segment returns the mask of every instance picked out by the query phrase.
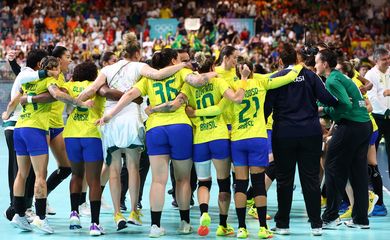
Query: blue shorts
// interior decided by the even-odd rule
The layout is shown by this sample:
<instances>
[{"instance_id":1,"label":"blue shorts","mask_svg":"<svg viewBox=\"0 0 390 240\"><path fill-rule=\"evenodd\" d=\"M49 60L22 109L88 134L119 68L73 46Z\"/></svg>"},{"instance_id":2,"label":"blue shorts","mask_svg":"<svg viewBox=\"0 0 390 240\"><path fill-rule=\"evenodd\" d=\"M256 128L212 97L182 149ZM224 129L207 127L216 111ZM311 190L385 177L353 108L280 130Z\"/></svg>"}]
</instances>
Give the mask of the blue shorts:
<instances>
[{"instance_id":1,"label":"blue shorts","mask_svg":"<svg viewBox=\"0 0 390 240\"><path fill-rule=\"evenodd\" d=\"M371 137L370 142L369 144L371 145L375 145L376 142L379 136L379 133L377 129L376 131L372 133Z\"/></svg>"},{"instance_id":2,"label":"blue shorts","mask_svg":"<svg viewBox=\"0 0 390 240\"><path fill-rule=\"evenodd\" d=\"M230 155L230 141L227 139L221 139L199 144L194 144L193 147L193 161L196 162L203 162L211 159L215 159L222 160L228 158Z\"/></svg>"},{"instance_id":3,"label":"blue shorts","mask_svg":"<svg viewBox=\"0 0 390 240\"><path fill-rule=\"evenodd\" d=\"M14 136L14 148L18 156L37 156L41 155L48 154L47 131L41 129L33 128L15 128L13 138Z\"/></svg>"},{"instance_id":4,"label":"blue shorts","mask_svg":"<svg viewBox=\"0 0 390 240\"><path fill-rule=\"evenodd\" d=\"M49 128L50 141L51 141L56 137L63 132L64 128Z\"/></svg>"},{"instance_id":5,"label":"blue shorts","mask_svg":"<svg viewBox=\"0 0 390 240\"><path fill-rule=\"evenodd\" d=\"M100 138L64 138L66 149L68 157L70 161L75 163L86 162L94 162L103 161L103 151L102 142Z\"/></svg>"},{"instance_id":6,"label":"blue shorts","mask_svg":"<svg viewBox=\"0 0 390 240\"><path fill-rule=\"evenodd\" d=\"M272 130L267 130L267 140L268 150L268 154L272 154L273 153L272 148Z\"/></svg>"},{"instance_id":7,"label":"blue shorts","mask_svg":"<svg viewBox=\"0 0 390 240\"><path fill-rule=\"evenodd\" d=\"M249 166L266 167L269 163L268 154L267 139L263 138L250 138L252 139L247 139L235 141L231 141L231 154L234 166Z\"/></svg>"},{"instance_id":8,"label":"blue shorts","mask_svg":"<svg viewBox=\"0 0 390 240\"><path fill-rule=\"evenodd\" d=\"M191 126L186 124L174 124L172 125L161 126L153 128L146 132L146 143L148 155L170 155L171 159L176 160L182 160L191 159L192 155L193 131Z\"/></svg>"}]
</instances>

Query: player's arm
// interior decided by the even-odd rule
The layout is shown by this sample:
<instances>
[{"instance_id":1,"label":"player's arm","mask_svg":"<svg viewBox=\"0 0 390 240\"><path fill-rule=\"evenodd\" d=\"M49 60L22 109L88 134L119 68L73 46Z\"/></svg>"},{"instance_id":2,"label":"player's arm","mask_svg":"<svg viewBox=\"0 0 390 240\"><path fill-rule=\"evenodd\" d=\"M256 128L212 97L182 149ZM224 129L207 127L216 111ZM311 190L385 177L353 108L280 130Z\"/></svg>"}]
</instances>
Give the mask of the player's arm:
<instances>
[{"instance_id":1,"label":"player's arm","mask_svg":"<svg viewBox=\"0 0 390 240\"><path fill-rule=\"evenodd\" d=\"M210 72L206 73L199 74L195 73L192 73L188 74L185 78L185 82L186 82L192 86L195 87L199 87L203 86L208 83L210 79L216 77L217 75L217 73L213 72Z\"/></svg>"},{"instance_id":2,"label":"player's arm","mask_svg":"<svg viewBox=\"0 0 390 240\"><path fill-rule=\"evenodd\" d=\"M268 78L262 79L263 84L264 82L264 86L267 90L271 89L275 89L281 87L290 83L294 81L298 76L303 67L303 65L299 64L297 64L285 75L273 78Z\"/></svg>"},{"instance_id":3,"label":"player's arm","mask_svg":"<svg viewBox=\"0 0 390 240\"><path fill-rule=\"evenodd\" d=\"M148 65L143 66L140 71L140 73L141 75L150 79L157 80L162 80L174 74L180 70L185 67L188 67L188 63L183 63L185 62L178 64L166 67L159 70L156 69L151 67Z\"/></svg>"},{"instance_id":4,"label":"player's arm","mask_svg":"<svg viewBox=\"0 0 390 240\"><path fill-rule=\"evenodd\" d=\"M182 92L172 101L167 102L154 107L149 110L150 113L154 113L161 112L165 113L170 112L174 112L178 109L184 104L188 101L188 100L187 96L183 93Z\"/></svg>"},{"instance_id":5,"label":"player's arm","mask_svg":"<svg viewBox=\"0 0 390 240\"><path fill-rule=\"evenodd\" d=\"M141 96L141 92L138 88L134 87L133 87L121 97L117 104L115 105L113 109L112 109L100 119L96 122L96 124L101 125L108 122L125 107L130 104L133 100L140 96Z\"/></svg>"},{"instance_id":6,"label":"player's arm","mask_svg":"<svg viewBox=\"0 0 390 240\"><path fill-rule=\"evenodd\" d=\"M106 82L106 76L102 73L100 73L96 80L89 86L78 96L78 100L82 101L86 101L88 99L92 98L96 93Z\"/></svg>"},{"instance_id":7,"label":"player's arm","mask_svg":"<svg viewBox=\"0 0 390 240\"><path fill-rule=\"evenodd\" d=\"M22 95L22 92L19 91L11 100L8 104L7 107L6 112L5 110L2 114L2 118L3 120L7 120L9 119L11 115L14 111L19 103L20 103L20 99Z\"/></svg>"},{"instance_id":8,"label":"player's arm","mask_svg":"<svg viewBox=\"0 0 390 240\"><path fill-rule=\"evenodd\" d=\"M67 104L69 104L75 106L84 107L89 108L93 106L93 101L91 100L85 101L85 102L78 99L72 97L68 94L60 90L60 89L57 85L53 84L52 84L48 86L48 90L52 97L59 101L61 101Z\"/></svg>"}]
</instances>

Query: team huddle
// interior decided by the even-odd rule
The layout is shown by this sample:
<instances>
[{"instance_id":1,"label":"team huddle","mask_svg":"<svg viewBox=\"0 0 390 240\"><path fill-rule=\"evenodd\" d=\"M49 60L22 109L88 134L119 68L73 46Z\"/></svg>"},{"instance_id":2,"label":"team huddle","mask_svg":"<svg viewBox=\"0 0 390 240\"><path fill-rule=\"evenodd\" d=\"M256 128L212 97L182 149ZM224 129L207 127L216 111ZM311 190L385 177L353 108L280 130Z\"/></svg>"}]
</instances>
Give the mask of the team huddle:
<instances>
[{"instance_id":1,"label":"team huddle","mask_svg":"<svg viewBox=\"0 0 390 240\"><path fill-rule=\"evenodd\" d=\"M198 235L208 235L211 222L209 211L210 190L212 185L211 165L215 166L218 189L219 224L214 235L247 238L246 215L254 216L259 222L258 238L271 238L275 234L288 235L296 163L298 167L312 235L322 236L322 229L333 229L341 224L339 210L345 190L348 194L350 207L341 217L352 220L344 222L347 227L369 229L368 215L374 212L378 215L384 214L382 184L376 161L375 144L378 138L378 128L370 112L371 106L365 94L373 85L354 70L354 65L341 57L329 46L319 46L313 51L297 51L289 44L284 44L280 54L281 71L261 75L254 65L231 46L224 46L217 60L198 52L192 62L187 52L166 48L154 53L147 63L140 62L141 48L136 36L131 33L125 36L122 60L117 61L115 54L106 55L100 71L93 62L84 62L75 67L71 81L66 82L64 75L70 62L70 53L64 46L57 46L49 53L44 50L33 50L28 54L26 67L19 69L11 94L11 101L2 116L7 130L13 131L7 136L7 143L12 142L11 152L16 151L17 172L10 183L10 206L6 213L10 223L24 231L40 230L47 233L55 233L45 216L50 213L46 197L71 173L69 229L74 230L80 229L81 204L85 202L85 180L88 185L91 223L90 234L96 236L105 234L99 220L103 187L109 181L117 232L126 228L127 224L142 225L142 213L138 202L143 186L139 172L142 162L141 153L146 152L150 163L152 178L150 193L151 226L149 237L156 238L166 234L161 222L170 163L174 166L175 197L180 213L179 234L190 234L194 231L190 223L191 171L195 169L198 185L197 196L200 213ZM267 224L267 191L275 178L277 182L278 210L274 218L277 227L270 229ZM126 219L121 212L121 182L122 157L125 159L131 203L130 216ZM228 214L232 196L231 185L238 222L237 232L228 222ZM59 168L47 180L48 152L50 146ZM321 200L326 201L326 208L321 218ZM375 192L368 190L369 178ZM35 214L30 210L35 197ZM63 118L64 110L68 115L65 125ZM388 56L388 52L380 52L380 56ZM326 85L318 75L324 76Z\"/></svg>"}]
</instances>

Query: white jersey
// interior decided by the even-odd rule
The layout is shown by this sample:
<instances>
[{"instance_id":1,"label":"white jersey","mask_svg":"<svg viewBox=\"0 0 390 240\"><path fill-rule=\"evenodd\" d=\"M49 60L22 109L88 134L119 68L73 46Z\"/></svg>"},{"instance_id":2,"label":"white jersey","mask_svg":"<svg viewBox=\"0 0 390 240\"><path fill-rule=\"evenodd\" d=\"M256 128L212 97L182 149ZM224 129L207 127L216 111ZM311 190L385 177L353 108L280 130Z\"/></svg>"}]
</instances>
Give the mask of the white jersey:
<instances>
[{"instance_id":1,"label":"white jersey","mask_svg":"<svg viewBox=\"0 0 390 240\"><path fill-rule=\"evenodd\" d=\"M115 147L120 148L124 148L144 145L144 134L145 132L143 122L143 118L144 110L137 103L131 103L123 108L108 124L104 125L101 129L103 137L103 146L106 160L108 149ZM118 90L122 92L126 92L131 89L136 82L141 78L141 70L145 65L145 63L135 62L130 62L126 60L121 60L114 64L104 67L101 71L107 78L107 84L109 88ZM105 113L112 109L117 103L118 101L106 100Z\"/></svg>"},{"instance_id":2,"label":"white jersey","mask_svg":"<svg viewBox=\"0 0 390 240\"><path fill-rule=\"evenodd\" d=\"M22 86L22 79L26 78L26 76L30 76L35 80L39 79L38 72L28 67L22 67L21 71L16 78L13 84L11 91L11 99L13 99L19 92ZM10 130L14 129L14 127L22 110L22 105L18 104L11 117L7 120L3 122L3 126L5 127L5 130ZM28 80L31 81L31 79Z\"/></svg>"}]
</instances>

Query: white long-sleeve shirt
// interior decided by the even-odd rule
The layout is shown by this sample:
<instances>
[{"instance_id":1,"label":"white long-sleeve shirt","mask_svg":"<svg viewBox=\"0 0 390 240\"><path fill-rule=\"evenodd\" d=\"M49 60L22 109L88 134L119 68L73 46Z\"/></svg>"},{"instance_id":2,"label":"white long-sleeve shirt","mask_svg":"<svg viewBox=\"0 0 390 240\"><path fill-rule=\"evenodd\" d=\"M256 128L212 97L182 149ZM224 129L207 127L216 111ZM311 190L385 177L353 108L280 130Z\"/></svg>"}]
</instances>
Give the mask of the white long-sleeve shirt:
<instances>
[{"instance_id":1,"label":"white long-sleeve shirt","mask_svg":"<svg viewBox=\"0 0 390 240\"><path fill-rule=\"evenodd\" d=\"M367 93L370 101L372 105L374 114L379 114L384 115L385 111L390 108L390 96L386 97L383 94L385 89L390 89L390 73L388 70L385 74L379 70L377 66L375 66L369 70L364 77L368 80L373 84L373 88Z\"/></svg>"}]
</instances>

